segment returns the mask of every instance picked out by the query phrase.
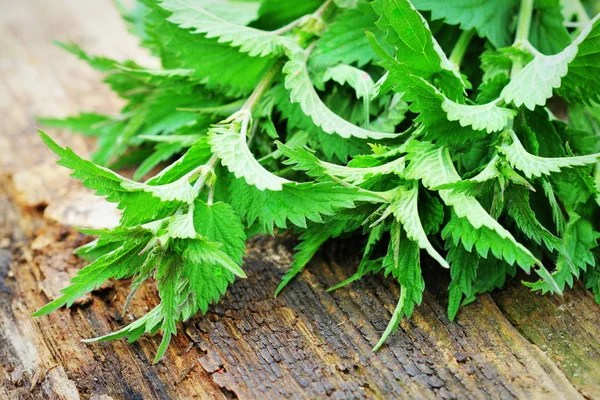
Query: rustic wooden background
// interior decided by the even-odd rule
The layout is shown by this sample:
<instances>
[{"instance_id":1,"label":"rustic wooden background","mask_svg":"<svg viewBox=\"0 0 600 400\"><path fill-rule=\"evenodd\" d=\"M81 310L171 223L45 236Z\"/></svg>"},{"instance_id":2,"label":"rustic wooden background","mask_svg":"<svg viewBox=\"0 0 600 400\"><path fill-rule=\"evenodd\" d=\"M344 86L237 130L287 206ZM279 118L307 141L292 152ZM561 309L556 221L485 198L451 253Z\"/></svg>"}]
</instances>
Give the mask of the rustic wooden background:
<instances>
[{"instance_id":1,"label":"rustic wooden background","mask_svg":"<svg viewBox=\"0 0 600 400\"><path fill-rule=\"evenodd\" d=\"M32 319L29 314L55 296L82 263L70 253L87 239L67 226L71 224L103 225L117 218L113 208L96 199L69 178L34 132L34 116L72 114L81 109L115 113L120 104L100 82L100 75L50 44L51 39L74 40L92 53L148 61L148 56L137 47L135 38L128 36L110 0L0 0L0 259L0 399L170 399L391 398L600 398L600 309L580 284L561 297L535 295L513 281L505 290L483 296L460 313L455 323L449 322L445 314L444 287L448 279L430 272L423 304L378 353L370 352L390 317L398 295L397 287L385 279L373 278L333 293L325 293L326 288L351 274L358 263L349 244L334 243L276 300L272 294L290 259L291 239L253 239L244 266L250 278L235 284L220 305L184 324L162 363L150 364L160 338L147 336L132 345L122 341L85 345L79 340L109 332L140 316L157 301L153 288L148 287L127 316L119 316L127 290L126 282L107 284L69 310L60 310L47 317ZM88 153L92 145L79 137L54 131L56 138L81 152Z\"/></svg>"}]
</instances>

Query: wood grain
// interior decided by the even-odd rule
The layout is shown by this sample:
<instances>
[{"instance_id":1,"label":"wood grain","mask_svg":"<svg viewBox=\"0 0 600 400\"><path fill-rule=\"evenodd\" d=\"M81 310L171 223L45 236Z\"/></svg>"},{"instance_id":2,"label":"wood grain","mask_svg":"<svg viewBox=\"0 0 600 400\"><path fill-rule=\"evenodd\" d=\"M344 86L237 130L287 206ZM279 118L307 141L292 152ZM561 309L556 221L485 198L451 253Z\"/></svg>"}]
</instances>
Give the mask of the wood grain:
<instances>
[{"instance_id":1,"label":"wood grain","mask_svg":"<svg viewBox=\"0 0 600 400\"><path fill-rule=\"evenodd\" d=\"M253 238L244 265L249 279L235 283L221 303L183 325L162 362L151 365L160 337L145 337L133 345L122 341L84 345L80 340L112 331L137 318L157 303L155 288L147 285L125 317L119 314L127 293L128 282L113 282L102 287L69 310L60 310L46 317L34 319L28 315L53 297L83 263L70 253L88 239L67 226L75 221L94 225L108 222L115 212L89 201L89 194L66 176L34 132L35 115L64 115L82 110L116 112L120 103L101 84L99 75L50 44L51 39L74 40L91 52L152 62L127 34L109 0L31 0L18 2L0 1L3 11L0 20L0 255L0 398L5 399L231 399L329 398L338 399L375 398L558 398L600 398L600 309L579 285L560 298L533 294L514 281L506 290L482 297L460 312L454 324L446 318L443 290L448 278L437 269L427 270L428 290L415 314L377 354L370 351L387 324L399 293L395 284L377 276L329 294L324 290L350 275L356 266L355 243L335 242L328 245L306 271L277 298L272 295L290 260L293 238ZM51 134L84 154L92 147L86 140L57 131Z\"/></svg>"}]
</instances>

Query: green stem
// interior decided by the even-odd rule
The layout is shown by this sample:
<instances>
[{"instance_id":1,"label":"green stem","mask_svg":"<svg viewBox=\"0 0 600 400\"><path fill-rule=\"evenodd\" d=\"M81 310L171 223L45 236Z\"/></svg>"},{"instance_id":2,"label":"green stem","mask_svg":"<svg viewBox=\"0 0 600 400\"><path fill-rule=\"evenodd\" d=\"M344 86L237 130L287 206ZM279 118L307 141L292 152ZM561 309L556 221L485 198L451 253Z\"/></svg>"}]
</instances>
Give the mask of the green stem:
<instances>
[{"instance_id":1,"label":"green stem","mask_svg":"<svg viewBox=\"0 0 600 400\"><path fill-rule=\"evenodd\" d=\"M531 16L532 18L534 0L521 0L518 23L515 40L515 44L523 43L523 42L527 43L528 41L531 22ZM515 60L512 68L511 75L514 77L523 67L523 63L519 60Z\"/></svg>"},{"instance_id":2,"label":"green stem","mask_svg":"<svg viewBox=\"0 0 600 400\"><path fill-rule=\"evenodd\" d=\"M271 68L265 74L245 102L240 111L245 112L252 112L252 111L264 93L268 88L277 74L280 70L281 64L280 62L275 62Z\"/></svg>"},{"instance_id":3,"label":"green stem","mask_svg":"<svg viewBox=\"0 0 600 400\"><path fill-rule=\"evenodd\" d=\"M272 34L278 35L282 35L289 32L306 21L307 17L306 15L302 17L301 17L282 27L275 30L271 31Z\"/></svg>"},{"instance_id":4,"label":"green stem","mask_svg":"<svg viewBox=\"0 0 600 400\"><path fill-rule=\"evenodd\" d=\"M294 29L294 28L303 24L311 18L320 18L322 19L325 13L333 2L333 0L328 0L320 6L313 14L307 14L278 29L271 31L271 33L278 35L282 35L289 32Z\"/></svg>"},{"instance_id":5,"label":"green stem","mask_svg":"<svg viewBox=\"0 0 600 400\"><path fill-rule=\"evenodd\" d=\"M583 25L584 25L590 22L591 20L584 7L580 0L575 0L574 3L577 11L577 15L578 21L579 22Z\"/></svg>"},{"instance_id":6,"label":"green stem","mask_svg":"<svg viewBox=\"0 0 600 400\"><path fill-rule=\"evenodd\" d=\"M463 58L470 43L476 32L472 29L471 30L462 32L451 53L449 59L453 64L459 67L462 62Z\"/></svg>"},{"instance_id":7,"label":"green stem","mask_svg":"<svg viewBox=\"0 0 600 400\"><path fill-rule=\"evenodd\" d=\"M515 40L515 44L521 41L527 41L529 36L529 32L531 23L531 19L533 11L534 0L521 0L521 4L519 13L519 17Z\"/></svg>"},{"instance_id":8,"label":"green stem","mask_svg":"<svg viewBox=\"0 0 600 400\"><path fill-rule=\"evenodd\" d=\"M218 106L208 107L200 107L196 108L190 107L184 107L176 108L177 111L192 112L204 114L216 115L221 116L228 116L234 113L240 109L243 105L244 101L243 99L239 99L232 102L231 103Z\"/></svg>"},{"instance_id":9,"label":"green stem","mask_svg":"<svg viewBox=\"0 0 600 400\"><path fill-rule=\"evenodd\" d=\"M313 17L318 18L324 18L322 17L326 14L325 13L333 3L333 0L326 0L312 15Z\"/></svg>"}]
</instances>

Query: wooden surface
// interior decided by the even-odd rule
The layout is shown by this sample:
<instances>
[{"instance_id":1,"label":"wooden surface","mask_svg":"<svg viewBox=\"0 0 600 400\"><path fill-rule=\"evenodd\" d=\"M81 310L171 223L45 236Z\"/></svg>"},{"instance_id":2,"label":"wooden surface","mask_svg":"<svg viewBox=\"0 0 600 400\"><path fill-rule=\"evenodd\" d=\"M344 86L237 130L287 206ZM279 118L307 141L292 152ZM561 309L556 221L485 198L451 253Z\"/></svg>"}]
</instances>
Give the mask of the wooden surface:
<instances>
[{"instance_id":1,"label":"wooden surface","mask_svg":"<svg viewBox=\"0 0 600 400\"><path fill-rule=\"evenodd\" d=\"M353 272L357 264L353 243L330 243L314 263L275 300L272 293L289 263L293 239L254 238L244 264L250 278L236 283L221 303L185 324L161 363L150 364L160 337L145 337L133 345L122 341L85 345L79 340L110 332L141 315L156 303L155 289L148 286L127 315L119 316L127 290L127 282L109 283L68 310L60 310L47 317L32 319L28 315L55 295L82 263L70 251L89 240L66 225L74 222L100 225L116 218L115 210L99 202L70 180L35 134L33 118L37 115L65 115L83 109L104 112L117 111L119 103L100 82L100 76L50 44L50 39L74 40L91 52L122 58L149 59L126 33L109 0L0 0L0 201L0 399L169 399L392 398L552 398L559 399L600 398L600 309L579 284L562 297L538 296L512 281L505 290L481 298L460 312L455 324L446 320L444 290L448 278L437 270L427 271L428 291L411 321L402 323L401 328L377 354L370 351L387 324L399 293L397 287L385 279L375 277L330 294L324 290ZM51 133L80 152L90 151L90 143L62 132Z\"/></svg>"}]
</instances>

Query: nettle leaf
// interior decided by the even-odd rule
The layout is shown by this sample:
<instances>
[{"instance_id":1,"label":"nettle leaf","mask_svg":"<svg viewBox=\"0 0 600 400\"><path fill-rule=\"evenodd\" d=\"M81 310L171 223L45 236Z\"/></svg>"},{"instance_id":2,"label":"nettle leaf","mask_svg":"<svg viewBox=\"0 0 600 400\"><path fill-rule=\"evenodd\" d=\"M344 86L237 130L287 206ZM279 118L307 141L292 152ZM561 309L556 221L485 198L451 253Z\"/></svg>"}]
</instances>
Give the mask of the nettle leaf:
<instances>
[{"instance_id":1,"label":"nettle leaf","mask_svg":"<svg viewBox=\"0 0 600 400\"><path fill-rule=\"evenodd\" d=\"M381 45L371 38L371 44L382 60L381 65L388 69L389 73L387 80L393 85L393 89L402 94L406 100L412 102L410 110L420 114L416 121L423 123L427 128L427 135L444 140L453 140L458 135L465 140L473 140L479 136L470 129L479 130L484 130L488 133L504 130L516 115L515 111L498 106L499 100L494 100L486 104L467 104L463 94L466 83L451 73L450 67L444 68L447 60L444 55L438 56L436 52L432 50L430 55L416 53L413 59L399 56L405 54L408 50L398 47L398 57L391 56ZM426 73L421 69L426 61L430 64ZM437 66L429 59L435 55L438 59ZM427 32L432 43L436 43L428 30ZM452 96L451 98L444 94L444 90ZM438 89L433 83L439 85L443 90Z\"/></svg>"},{"instance_id":2,"label":"nettle leaf","mask_svg":"<svg viewBox=\"0 0 600 400\"><path fill-rule=\"evenodd\" d=\"M506 28L511 26L515 15L518 4L518 0L451 0L445 3L442 7L439 2L435 0L412 0L412 2L418 9L423 10L431 11L432 20L443 19L446 23L454 25L460 25L461 29L466 31L474 28L479 36L489 39L492 44L498 48L508 46L511 40L510 30Z\"/></svg>"},{"instance_id":3,"label":"nettle leaf","mask_svg":"<svg viewBox=\"0 0 600 400\"><path fill-rule=\"evenodd\" d=\"M414 82L423 90L414 90L416 98L418 96L416 110L423 113L423 122L429 126L435 126L432 121L427 121L432 111L440 108L446 113L445 118L448 121L458 121L461 127L470 127L476 130L484 130L488 133L504 130L517 114L517 111L498 106L498 100L483 104L463 104L453 101L440 92L437 88L420 78L414 78ZM431 103L425 108L423 104L427 102ZM423 92L428 92L428 96Z\"/></svg>"},{"instance_id":4,"label":"nettle leaf","mask_svg":"<svg viewBox=\"0 0 600 400\"><path fill-rule=\"evenodd\" d=\"M589 269L596 266L596 260L592 252L597 246L597 242L600 235L594 228L591 222L576 214L571 214L563 236L565 251L559 254L556 264L556 269L553 276L561 290L564 290L566 286L573 287L574 279L578 278ZM539 290L543 293L551 291L546 282L539 281L534 283L528 284L533 290Z\"/></svg>"},{"instance_id":5,"label":"nettle leaf","mask_svg":"<svg viewBox=\"0 0 600 400\"><path fill-rule=\"evenodd\" d=\"M163 263L157 271L156 278L158 282L157 287L161 302L161 312L163 316L163 320L160 327L163 333L163 337L155 356L154 363L158 362L164 355L170 342L172 335L176 334L176 322L179 316L179 306L180 300L178 294L177 287L180 283L180 269L173 263Z\"/></svg>"},{"instance_id":6,"label":"nettle leaf","mask_svg":"<svg viewBox=\"0 0 600 400\"><path fill-rule=\"evenodd\" d=\"M273 33L233 23L210 12L210 8L218 6L220 2L201 2L190 0L161 0L159 3L161 7L172 13L168 20L184 29L191 29L193 33L206 34L206 38L217 38L219 43L226 43L234 47L239 47L240 51L247 53L251 56L257 56L278 55L282 54L284 45L290 40ZM242 3L254 9L255 3ZM233 5L224 5L229 9ZM239 13L244 16L243 9ZM228 15L236 15L236 12Z\"/></svg>"},{"instance_id":7,"label":"nettle leaf","mask_svg":"<svg viewBox=\"0 0 600 400\"><path fill-rule=\"evenodd\" d=\"M244 178L249 185L254 185L260 190L282 191L282 185L291 181L277 176L265 169L254 157L247 146L246 135L223 128L214 128L210 131L209 140L213 153L219 156L223 165L227 167L237 178Z\"/></svg>"},{"instance_id":8,"label":"nettle leaf","mask_svg":"<svg viewBox=\"0 0 600 400\"><path fill-rule=\"evenodd\" d=\"M453 98L463 94L465 89L465 82L454 64L450 62L433 36L426 21L408 0L377 0L373 3L373 7L380 18L377 22L377 26L387 33L385 40L397 49L397 60L399 67L404 72L399 71L399 76L405 74L418 76L433 83L434 81L441 87L442 91Z\"/></svg>"},{"instance_id":9,"label":"nettle leaf","mask_svg":"<svg viewBox=\"0 0 600 400\"><path fill-rule=\"evenodd\" d=\"M400 285L400 297L391 319L380 339L373 349L375 351L381 347L389 335L397 330L403 317L409 318L413 313L415 305L420 304L425 286L421 273L420 265L419 246L402 234L399 224L394 224L392 227L390 245L386 256L383 262L386 274L392 274L398 281Z\"/></svg>"},{"instance_id":10,"label":"nettle leaf","mask_svg":"<svg viewBox=\"0 0 600 400\"><path fill-rule=\"evenodd\" d=\"M369 3L363 1L359 1L356 8L343 11L335 20L331 22L323 33L320 39L316 42L316 46L311 56L311 62L319 66L333 66L340 63L347 64L351 64L356 63L359 68L370 62L377 59L377 55L373 52L366 38L365 31L370 31L377 35L379 39L383 40L383 32L379 31L375 25L377 17L372 7Z\"/></svg>"},{"instance_id":11,"label":"nettle leaf","mask_svg":"<svg viewBox=\"0 0 600 400\"><path fill-rule=\"evenodd\" d=\"M185 176L175 181L161 185L151 185L135 182L127 179L106 168L101 167L79 157L70 148L62 148L41 130L40 135L49 148L60 157L59 164L73 170L72 176L82 181L85 186L96 191L97 196L105 196L108 201L118 203L118 207L123 210L121 224L130 225L145 222L163 217L170 213L183 202L190 202L195 198L194 191Z\"/></svg>"},{"instance_id":12,"label":"nettle leaf","mask_svg":"<svg viewBox=\"0 0 600 400\"><path fill-rule=\"evenodd\" d=\"M501 93L501 99L518 107L522 105L531 110L538 106L545 105L547 99L551 97L554 89L561 87L562 79L568 75L571 62L575 62L573 74L578 77L583 73L582 69L585 64L585 78L574 81L574 76L567 80L561 89L561 93L567 93L572 89L574 94L566 95L584 101L590 101L600 99L600 92L597 85L599 81L593 74L589 67L596 69L600 68L600 50L598 50L598 37L600 33L600 14L587 25L573 42L558 54L547 56L532 48L534 59L515 75ZM577 60L580 45L583 51Z\"/></svg>"},{"instance_id":13,"label":"nettle leaf","mask_svg":"<svg viewBox=\"0 0 600 400\"><path fill-rule=\"evenodd\" d=\"M199 235L209 238L213 242L222 244L222 250L240 266L242 263L242 258L244 254L246 235L245 237L244 228L239 216L229 204L222 202L217 202L209 205L201 200L196 200L194 204L193 217L193 222L195 230Z\"/></svg>"},{"instance_id":14,"label":"nettle leaf","mask_svg":"<svg viewBox=\"0 0 600 400\"><path fill-rule=\"evenodd\" d=\"M313 85L309 75L306 60L306 54L303 52L295 52L290 56L290 60L283 66L283 72L285 75L285 86L290 92L290 100L295 103L299 104L305 114L311 117L312 121L325 132L331 134L335 133L344 138L350 137L375 139L392 138L397 135L391 133L372 131L362 128L343 119L328 108L319 97Z\"/></svg>"},{"instance_id":15,"label":"nettle leaf","mask_svg":"<svg viewBox=\"0 0 600 400\"><path fill-rule=\"evenodd\" d=\"M300 243L293 249L296 251L290 268L283 277L275 292L276 297L303 269L312 259L323 243L330 239L338 237L344 233L356 230L360 227L362 221L353 219L335 219L335 216L323 225L315 224L310 224L299 238Z\"/></svg>"},{"instance_id":16,"label":"nettle leaf","mask_svg":"<svg viewBox=\"0 0 600 400\"><path fill-rule=\"evenodd\" d=\"M529 39L536 48L545 54L555 54L563 50L570 42L570 36L564 23L565 21L562 11L562 0L536 0L534 4L534 10L532 19L532 23L529 34Z\"/></svg>"},{"instance_id":17,"label":"nettle leaf","mask_svg":"<svg viewBox=\"0 0 600 400\"><path fill-rule=\"evenodd\" d=\"M519 228L524 234L539 244L543 243L550 251L557 250L565 252L563 242L540 223L530 205L530 197L528 192L522 189L513 189L509 191L508 206L508 212Z\"/></svg>"},{"instance_id":18,"label":"nettle leaf","mask_svg":"<svg viewBox=\"0 0 600 400\"><path fill-rule=\"evenodd\" d=\"M510 138L513 142L509 145L504 144L498 148L501 153L503 153L507 161L515 168L523 172L527 178L539 177L553 173L560 172L562 168L570 168L596 164L600 159L600 154L593 154L582 156L578 156L554 158L549 158L536 156L527 152L513 131L509 131Z\"/></svg>"},{"instance_id":19,"label":"nettle leaf","mask_svg":"<svg viewBox=\"0 0 600 400\"><path fill-rule=\"evenodd\" d=\"M401 157L393 161L380 165L369 167L351 167L338 165L320 160L308 149L300 148L292 149L282 144L278 144L280 151L289 159L283 162L287 165L292 165L295 170L304 171L308 175L315 178L330 177L334 177L353 185L359 185L367 180L376 176L390 174L403 175L405 164L404 158Z\"/></svg>"},{"instance_id":20,"label":"nettle leaf","mask_svg":"<svg viewBox=\"0 0 600 400\"><path fill-rule=\"evenodd\" d=\"M219 43L217 38L208 38L204 35L195 34L168 21L170 13L162 8L153 0L142 0L143 4L147 6L150 10L146 16L145 21L146 31L149 39L143 43L161 57L163 67L173 69L179 68L192 70L194 78L211 89L215 89L229 95L249 94L274 62L273 58L252 57L225 43ZM241 24L254 20L255 16L234 12L234 18L244 18L236 23ZM204 2L205 5L213 2ZM227 15L231 16L231 10Z\"/></svg>"},{"instance_id":21,"label":"nettle leaf","mask_svg":"<svg viewBox=\"0 0 600 400\"><path fill-rule=\"evenodd\" d=\"M140 230L137 233L138 239L126 242L117 248L99 257L92 263L81 269L78 273L72 280L72 284L61 291L62 296L52 301L31 315L38 316L45 315L55 310L64 306L70 307L74 302L85 294L94 290L101 286L105 281L112 278L119 279L136 274L136 265L130 264L135 258L144 245L144 240L149 236Z\"/></svg>"},{"instance_id":22,"label":"nettle leaf","mask_svg":"<svg viewBox=\"0 0 600 400\"><path fill-rule=\"evenodd\" d=\"M429 241L420 219L418 209L418 194L419 190L417 182L415 180L409 188L401 187L397 190L395 197L390 206L391 211L401 224L406 233L406 236L411 240L417 243L419 247L423 249L444 268L451 268L445 259L437 252Z\"/></svg>"},{"instance_id":23,"label":"nettle leaf","mask_svg":"<svg viewBox=\"0 0 600 400\"><path fill-rule=\"evenodd\" d=\"M185 249L182 254L183 258L197 264L206 263L210 265L217 265L237 276L242 278L246 278L246 275L239 265L220 249L222 245L220 243L212 242L200 237L199 240L191 241L185 244Z\"/></svg>"},{"instance_id":24,"label":"nettle leaf","mask_svg":"<svg viewBox=\"0 0 600 400\"><path fill-rule=\"evenodd\" d=\"M231 203L238 213L245 218L249 226L258 222L263 232L272 233L275 227L286 229L288 220L294 225L305 229L308 221L323 223L323 216L333 215L336 210L356 207L356 202L384 202L385 199L369 192L365 192L355 188L342 186L333 182L314 183L310 182L285 184L281 191L260 191L256 187L245 184L243 180L236 179L230 183Z\"/></svg>"},{"instance_id":25,"label":"nettle leaf","mask_svg":"<svg viewBox=\"0 0 600 400\"><path fill-rule=\"evenodd\" d=\"M458 121L462 127L469 126L476 130L484 130L488 133L503 131L516 114L516 111L501 107L498 107L496 102L492 102L480 105L471 105L459 104L444 97L442 104L442 108L447 114L448 121Z\"/></svg>"},{"instance_id":26,"label":"nettle leaf","mask_svg":"<svg viewBox=\"0 0 600 400\"><path fill-rule=\"evenodd\" d=\"M468 251L461 245L457 246L451 245L446 257L450 263L450 267L451 281L449 286L448 317L450 321L454 320L461 305L463 298L469 299L474 296L474 292L473 283L477 276L477 269L479 262L479 257Z\"/></svg>"},{"instance_id":27,"label":"nettle leaf","mask_svg":"<svg viewBox=\"0 0 600 400\"><path fill-rule=\"evenodd\" d=\"M348 84L356 91L356 95L358 99L364 99L368 102L374 87L374 83L370 75L364 71L346 64L340 64L329 69L324 73L323 82L333 80L341 85Z\"/></svg>"},{"instance_id":28,"label":"nettle leaf","mask_svg":"<svg viewBox=\"0 0 600 400\"><path fill-rule=\"evenodd\" d=\"M600 14L592 19L589 25L584 28L576 41L580 40L583 35L587 34L584 40L579 43L577 47L577 55L573 61L569 63L569 73L563 78L561 87L557 89L558 94L571 102L577 102L587 104L593 102L600 103L600 49Z\"/></svg>"},{"instance_id":29,"label":"nettle leaf","mask_svg":"<svg viewBox=\"0 0 600 400\"><path fill-rule=\"evenodd\" d=\"M78 132L88 136L98 136L106 134L106 128L112 119L108 116L95 113L81 113L78 115L60 119L54 118L38 118L38 122L39 122L48 128L65 129L71 130L73 132Z\"/></svg>"}]
</instances>

